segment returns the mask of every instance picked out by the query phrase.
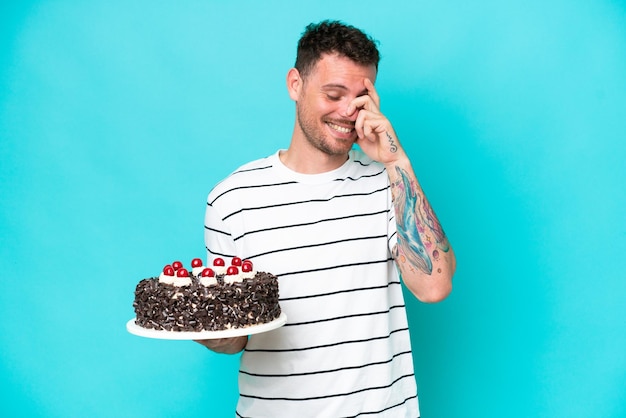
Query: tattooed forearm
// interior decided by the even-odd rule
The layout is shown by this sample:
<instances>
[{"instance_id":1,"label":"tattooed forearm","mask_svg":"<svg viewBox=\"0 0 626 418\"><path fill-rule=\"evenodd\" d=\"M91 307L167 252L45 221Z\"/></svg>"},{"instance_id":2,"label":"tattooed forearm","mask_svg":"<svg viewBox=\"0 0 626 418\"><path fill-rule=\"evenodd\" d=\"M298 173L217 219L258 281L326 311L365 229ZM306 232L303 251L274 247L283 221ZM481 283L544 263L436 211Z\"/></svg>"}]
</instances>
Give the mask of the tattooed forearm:
<instances>
[{"instance_id":1,"label":"tattooed forearm","mask_svg":"<svg viewBox=\"0 0 626 418\"><path fill-rule=\"evenodd\" d=\"M407 260L410 265L428 274L432 274L433 260L439 260L439 250L445 252L449 251L449 245L446 237L433 211L418 185L410 179L406 171L396 166L396 172L400 179L391 185L398 228L398 242L393 255L402 262Z\"/></svg>"},{"instance_id":2,"label":"tattooed forearm","mask_svg":"<svg viewBox=\"0 0 626 418\"><path fill-rule=\"evenodd\" d=\"M394 184L391 188L395 187L394 200L396 216L398 241L395 250L397 257L402 257L408 261L410 265L428 274L432 274L432 261L427 252L418 230L418 223L417 210L419 197L415 189L410 182L404 170L396 167L396 170L402 181Z\"/></svg>"},{"instance_id":3,"label":"tattooed forearm","mask_svg":"<svg viewBox=\"0 0 626 418\"><path fill-rule=\"evenodd\" d=\"M429 228L430 232L434 235L435 241L436 246L440 249L445 252L449 252L449 243L445 234L429 203L424 199L424 203L421 207L422 219L425 225Z\"/></svg>"},{"instance_id":4,"label":"tattooed forearm","mask_svg":"<svg viewBox=\"0 0 626 418\"><path fill-rule=\"evenodd\" d=\"M386 131L385 132L386 136L390 145L390 152L394 153L396 152L398 148L392 136Z\"/></svg>"}]
</instances>

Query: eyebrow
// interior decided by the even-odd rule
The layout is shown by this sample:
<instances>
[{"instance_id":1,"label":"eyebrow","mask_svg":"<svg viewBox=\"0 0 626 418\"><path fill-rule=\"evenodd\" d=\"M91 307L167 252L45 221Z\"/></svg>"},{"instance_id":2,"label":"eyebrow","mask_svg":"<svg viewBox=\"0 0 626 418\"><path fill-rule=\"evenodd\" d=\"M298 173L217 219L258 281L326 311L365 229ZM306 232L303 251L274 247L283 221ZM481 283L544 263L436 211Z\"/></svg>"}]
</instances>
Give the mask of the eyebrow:
<instances>
[{"instance_id":1,"label":"eyebrow","mask_svg":"<svg viewBox=\"0 0 626 418\"><path fill-rule=\"evenodd\" d=\"M334 83L330 83L322 86L321 88L324 90L332 89L349 90L347 87L341 84ZM368 93L367 89L363 89L358 95L359 96L365 95Z\"/></svg>"}]
</instances>

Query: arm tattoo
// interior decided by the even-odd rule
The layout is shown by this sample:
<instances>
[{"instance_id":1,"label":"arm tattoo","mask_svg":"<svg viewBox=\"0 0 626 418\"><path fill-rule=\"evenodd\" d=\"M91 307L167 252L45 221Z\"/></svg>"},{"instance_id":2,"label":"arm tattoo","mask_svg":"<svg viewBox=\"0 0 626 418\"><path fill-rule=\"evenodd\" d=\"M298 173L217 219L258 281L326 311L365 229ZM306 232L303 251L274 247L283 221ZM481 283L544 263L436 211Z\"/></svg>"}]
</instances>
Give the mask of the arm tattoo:
<instances>
[{"instance_id":1,"label":"arm tattoo","mask_svg":"<svg viewBox=\"0 0 626 418\"><path fill-rule=\"evenodd\" d=\"M386 131L385 131L388 141L390 145L390 150L393 154L394 153L397 151L397 146L392 136Z\"/></svg>"},{"instance_id":2,"label":"arm tattoo","mask_svg":"<svg viewBox=\"0 0 626 418\"><path fill-rule=\"evenodd\" d=\"M396 166L396 170L401 180L391 184L394 198L394 204L396 216L398 241L394 251L394 257L402 261L408 261L410 266L414 267L430 275L433 268L432 258L439 259L439 250L445 252L449 251L449 244L441 226L428 202L419 188L409 178L405 170Z\"/></svg>"}]
</instances>

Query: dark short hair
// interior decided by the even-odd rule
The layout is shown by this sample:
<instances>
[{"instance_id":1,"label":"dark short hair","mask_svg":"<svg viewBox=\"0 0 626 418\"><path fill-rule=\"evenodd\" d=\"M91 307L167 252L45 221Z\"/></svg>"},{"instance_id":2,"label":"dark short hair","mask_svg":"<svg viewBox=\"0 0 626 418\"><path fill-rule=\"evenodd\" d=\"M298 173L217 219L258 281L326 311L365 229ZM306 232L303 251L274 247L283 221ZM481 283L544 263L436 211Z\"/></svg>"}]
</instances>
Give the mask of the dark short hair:
<instances>
[{"instance_id":1,"label":"dark short hair","mask_svg":"<svg viewBox=\"0 0 626 418\"><path fill-rule=\"evenodd\" d=\"M298 43L295 67L304 79L321 58L322 54L329 54L336 53L364 66L374 65L377 70L380 57L376 41L362 31L354 27L338 21L325 20L319 23L311 23L305 29Z\"/></svg>"}]
</instances>

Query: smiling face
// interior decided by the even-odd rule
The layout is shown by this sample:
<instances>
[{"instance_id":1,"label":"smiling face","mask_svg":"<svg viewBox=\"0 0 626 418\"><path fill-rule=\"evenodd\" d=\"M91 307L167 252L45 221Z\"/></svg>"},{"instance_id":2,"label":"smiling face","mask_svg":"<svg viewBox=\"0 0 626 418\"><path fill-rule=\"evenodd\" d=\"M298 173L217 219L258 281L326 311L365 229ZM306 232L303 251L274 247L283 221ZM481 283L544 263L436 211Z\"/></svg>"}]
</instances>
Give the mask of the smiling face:
<instances>
[{"instance_id":1,"label":"smiling face","mask_svg":"<svg viewBox=\"0 0 626 418\"><path fill-rule=\"evenodd\" d=\"M335 54L331 55L325 54L303 81L295 69L291 70L288 80L290 95L296 102L297 117L296 126L293 139L328 156L345 158L357 137L354 125L358 112L348 115L346 109L353 99L368 93L363 80L367 78L374 82L376 75L376 70L374 66L364 66L357 64L345 57Z\"/></svg>"}]
</instances>

